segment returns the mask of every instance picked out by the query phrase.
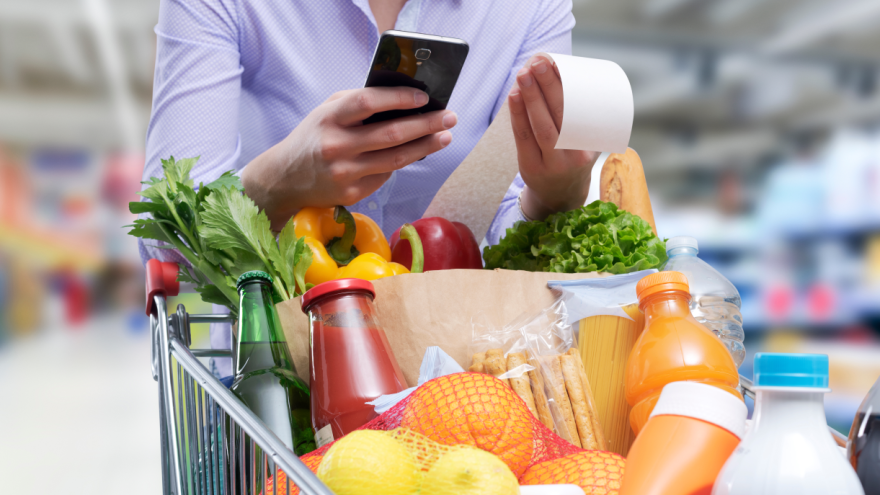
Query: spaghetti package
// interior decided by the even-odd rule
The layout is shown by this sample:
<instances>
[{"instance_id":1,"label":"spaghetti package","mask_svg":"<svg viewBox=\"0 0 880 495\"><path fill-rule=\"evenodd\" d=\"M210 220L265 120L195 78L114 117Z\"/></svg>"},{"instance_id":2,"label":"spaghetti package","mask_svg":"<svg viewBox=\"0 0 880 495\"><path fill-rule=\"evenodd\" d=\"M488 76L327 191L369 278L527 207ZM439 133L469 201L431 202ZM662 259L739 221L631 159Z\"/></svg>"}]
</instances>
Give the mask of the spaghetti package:
<instances>
[{"instance_id":1,"label":"spaghetti package","mask_svg":"<svg viewBox=\"0 0 880 495\"><path fill-rule=\"evenodd\" d=\"M563 301L560 297L554 304L538 313L523 315L501 329L493 329L478 323L473 323L472 356L470 371L491 374L504 381L526 404L528 408L539 421L576 446L594 450L605 450L606 446L601 425L596 414L591 388L570 325L566 323L567 317Z\"/></svg>"},{"instance_id":2,"label":"spaghetti package","mask_svg":"<svg viewBox=\"0 0 880 495\"><path fill-rule=\"evenodd\" d=\"M625 399L625 366L632 349L644 326L644 316L638 308L635 287L640 279L657 270L645 270L629 274L582 280L548 282L549 287L559 292L560 299L556 302L565 319L564 324L571 326L577 338L577 353L584 366L587 382L591 385L598 422L603 426L608 450L625 456L635 438L628 421L630 408Z\"/></svg>"}]
</instances>

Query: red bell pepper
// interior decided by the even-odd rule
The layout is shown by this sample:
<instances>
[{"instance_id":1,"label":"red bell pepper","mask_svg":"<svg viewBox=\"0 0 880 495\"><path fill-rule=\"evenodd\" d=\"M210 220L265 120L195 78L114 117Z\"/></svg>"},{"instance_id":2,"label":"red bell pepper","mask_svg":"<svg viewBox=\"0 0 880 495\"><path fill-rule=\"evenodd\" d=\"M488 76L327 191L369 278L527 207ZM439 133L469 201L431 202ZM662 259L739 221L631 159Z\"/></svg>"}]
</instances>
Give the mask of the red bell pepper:
<instances>
[{"instance_id":1,"label":"red bell pepper","mask_svg":"<svg viewBox=\"0 0 880 495\"><path fill-rule=\"evenodd\" d=\"M458 222L452 222L440 217L429 217L412 222L421 240L424 251L424 271L451 269L479 269L483 267L479 246L473 234L465 224ZM392 261L410 268L412 261L412 252L409 242L400 242L400 228L391 237L390 244L392 255Z\"/></svg>"}]
</instances>

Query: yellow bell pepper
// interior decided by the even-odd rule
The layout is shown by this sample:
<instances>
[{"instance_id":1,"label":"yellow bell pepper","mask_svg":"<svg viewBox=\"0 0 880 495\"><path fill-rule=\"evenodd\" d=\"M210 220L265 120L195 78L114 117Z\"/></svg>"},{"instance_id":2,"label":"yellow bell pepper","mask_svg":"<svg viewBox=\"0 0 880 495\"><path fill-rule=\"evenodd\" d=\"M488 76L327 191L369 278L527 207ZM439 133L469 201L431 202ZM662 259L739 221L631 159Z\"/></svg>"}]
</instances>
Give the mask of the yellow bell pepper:
<instances>
[{"instance_id":1,"label":"yellow bell pepper","mask_svg":"<svg viewBox=\"0 0 880 495\"><path fill-rule=\"evenodd\" d=\"M366 253L360 255L349 264L338 269L337 278L358 278L366 280L373 280L403 273L411 273L406 267L398 263L387 261L380 256L374 253Z\"/></svg>"},{"instance_id":2,"label":"yellow bell pepper","mask_svg":"<svg viewBox=\"0 0 880 495\"><path fill-rule=\"evenodd\" d=\"M305 275L305 283L314 285L340 278L360 278L366 280L373 280L402 273L410 273L405 266L391 262L391 251L382 231L374 221L365 215L349 212L343 207L339 206L335 208L304 208L294 218L295 234L299 237L305 237L305 243L312 249L313 260ZM401 237L409 240L413 246L413 252L419 251L419 263L416 265L416 255L413 261L413 273L422 272L423 262L423 252L418 234L412 226L407 230L405 225L401 230Z\"/></svg>"},{"instance_id":3,"label":"yellow bell pepper","mask_svg":"<svg viewBox=\"0 0 880 495\"><path fill-rule=\"evenodd\" d=\"M321 208L309 207L301 209L293 218L296 237L312 238L322 245L327 246L336 238L342 239L347 230L351 230L354 234L353 244L359 253L373 252L378 254L387 260L391 261L391 251L387 240L376 222L367 216L360 213L350 213L342 206L334 208ZM339 222L335 213L339 209ZM351 223L350 227L347 223Z\"/></svg>"}]
</instances>

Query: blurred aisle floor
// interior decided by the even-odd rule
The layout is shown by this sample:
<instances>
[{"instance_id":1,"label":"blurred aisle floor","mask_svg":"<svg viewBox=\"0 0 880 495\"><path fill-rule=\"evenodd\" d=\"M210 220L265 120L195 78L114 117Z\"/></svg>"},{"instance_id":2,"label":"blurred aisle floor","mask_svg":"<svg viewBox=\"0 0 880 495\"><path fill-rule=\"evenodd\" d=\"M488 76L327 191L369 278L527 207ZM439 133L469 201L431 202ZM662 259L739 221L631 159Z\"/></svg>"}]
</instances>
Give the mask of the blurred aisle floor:
<instances>
[{"instance_id":1,"label":"blurred aisle floor","mask_svg":"<svg viewBox=\"0 0 880 495\"><path fill-rule=\"evenodd\" d=\"M106 316L91 321L80 328L46 330L36 335L7 343L0 350L0 423L3 429L0 452L0 478L3 482L2 493L31 494L60 493L73 495L124 493L128 495L161 493L157 389L150 372L150 342L148 329L135 334L128 330L123 316Z\"/></svg>"}]
</instances>

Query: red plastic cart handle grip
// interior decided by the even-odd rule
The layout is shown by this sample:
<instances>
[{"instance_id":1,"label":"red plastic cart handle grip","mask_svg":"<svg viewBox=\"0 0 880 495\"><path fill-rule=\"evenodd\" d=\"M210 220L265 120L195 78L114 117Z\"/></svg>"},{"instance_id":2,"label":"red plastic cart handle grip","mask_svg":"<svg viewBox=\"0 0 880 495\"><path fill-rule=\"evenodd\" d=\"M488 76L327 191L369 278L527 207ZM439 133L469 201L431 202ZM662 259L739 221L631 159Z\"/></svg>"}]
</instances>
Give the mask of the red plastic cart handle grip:
<instances>
[{"instance_id":1,"label":"red plastic cart handle grip","mask_svg":"<svg viewBox=\"0 0 880 495\"><path fill-rule=\"evenodd\" d=\"M178 266L175 262L164 262L154 259L149 259L146 264L146 313L149 317L152 311L154 302L154 296L160 294L166 297L178 295L180 286L177 280Z\"/></svg>"}]
</instances>

